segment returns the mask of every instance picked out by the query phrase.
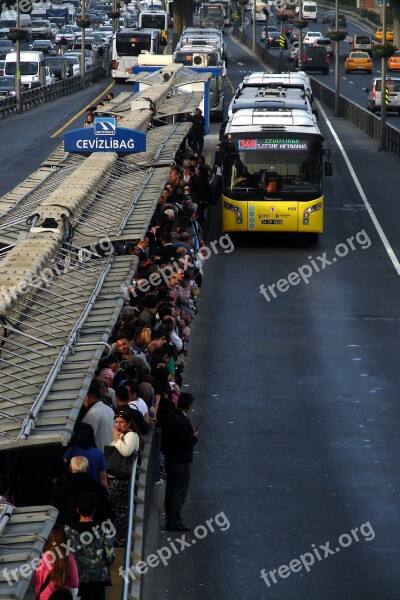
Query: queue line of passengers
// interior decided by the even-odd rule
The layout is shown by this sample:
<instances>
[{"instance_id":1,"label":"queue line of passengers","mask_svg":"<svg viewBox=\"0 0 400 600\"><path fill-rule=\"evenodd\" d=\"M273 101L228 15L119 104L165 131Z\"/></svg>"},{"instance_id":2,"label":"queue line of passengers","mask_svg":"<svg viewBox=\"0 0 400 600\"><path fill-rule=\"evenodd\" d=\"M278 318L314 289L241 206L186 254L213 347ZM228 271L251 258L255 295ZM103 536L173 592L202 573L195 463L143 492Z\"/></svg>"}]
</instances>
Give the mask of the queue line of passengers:
<instances>
[{"instance_id":1,"label":"queue line of passengers","mask_svg":"<svg viewBox=\"0 0 400 600\"><path fill-rule=\"evenodd\" d=\"M184 153L180 162L172 162L170 177L160 198L145 239L127 245L125 251L138 258L137 272L126 292L125 304L116 323L111 339L112 353L101 360L96 375L87 392L68 449L57 447L51 452L42 447L33 447L28 450L8 453L0 479L0 506L15 505L20 506L53 504L59 511L57 522L47 542L44 553L33 574L32 583L38 600L79 597L83 600L103 600L110 582L110 566L115 558L114 547L125 546L129 511L129 479L108 474L104 450L113 445L122 456L140 455L144 437L151 429L155 429L156 457L155 483L162 486L165 476L162 462L161 443L163 431L177 406L190 407L194 397L181 391L184 370L193 319L197 311L197 300L202 281L202 225L205 221L207 202L203 196L209 176L218 166L218 147L213 171L208 169L203 157ZM186 531L179 519L171 483L169 497L171 514L178 516L172 531ZM63 547L69 540L76 546L74 553L68 556L53 549ZM182 448L172 448L173 455L183 452ZM193 445L198 433L193 428ZM172 450L163 444L167 452Z\"/></svg>"}]
</instances>

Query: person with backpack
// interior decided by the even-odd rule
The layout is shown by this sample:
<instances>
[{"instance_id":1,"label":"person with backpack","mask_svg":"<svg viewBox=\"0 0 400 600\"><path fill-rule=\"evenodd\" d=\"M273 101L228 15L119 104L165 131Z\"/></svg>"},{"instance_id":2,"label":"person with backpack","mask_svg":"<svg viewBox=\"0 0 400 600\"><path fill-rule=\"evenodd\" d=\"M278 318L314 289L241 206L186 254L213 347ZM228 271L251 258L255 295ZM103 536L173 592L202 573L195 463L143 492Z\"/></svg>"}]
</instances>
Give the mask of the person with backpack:
<instances>
[{"instance_id":1,"label":"person with backpack","mask_svg":"<svg viewBox=\"0 0 400 600\"><path fill-rule=\"evenodd\" d=\"M73 548L79 575L79 592L80 600L105 600L105 588L111 585L110 574L110 567L115 559L112 537L115 530L110 524L110 531L106 530L103 522L100 528L93 519L96 508L96 497L92 494L85 494L79 497L76 508L79 516L79 521L73 528L68 525L65 526L65 532L72 548Z\"/></svg>"}]
</instances>

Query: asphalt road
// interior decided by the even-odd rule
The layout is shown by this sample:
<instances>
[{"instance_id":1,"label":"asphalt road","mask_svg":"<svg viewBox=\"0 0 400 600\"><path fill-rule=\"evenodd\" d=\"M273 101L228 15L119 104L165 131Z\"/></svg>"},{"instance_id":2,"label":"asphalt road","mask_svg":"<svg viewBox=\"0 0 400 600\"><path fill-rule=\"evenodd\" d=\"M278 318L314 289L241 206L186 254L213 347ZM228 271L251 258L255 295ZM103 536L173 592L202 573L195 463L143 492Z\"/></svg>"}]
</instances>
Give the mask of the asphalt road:
<instances>
[{"instance_id":1,"label":"asphalt road","mask_svg":"<svg viewBox=\"0 0 400 600\"><path fill-rule=\"evenodd\" d=\"M177 543L167 566L156 566L154 600L192 598L196 600L339 600L393 600L399 597L399 451L398 357L399 311L397 297L400 287L398 275L328 127L320 124L333 155L334 177L326 180L326 231L317 247L304 246L295 236L254 236L234 240L234 249L221 250L220 213L215 209L207 243L215 241L219 252L208 260L190 347L190 355L185 380L196 399L191 418L194 426L203 418L194 462L189 496L183 519L193 530ZM377 153L377 145L344 122L327 115L349 157L360 184L397 258L400 254L397 225L400 214L395 192L399 160L389 153ZM306 281L268 301L260 294L260 284L268 285L313 262L322 267ZM243 73L260 68L247 53L229 42L230 78L234 87ZM158 548L171 547L175 535L162 532ZM213 519L213 533L206 521Z\"/></svg>"},{"instance_id":2,"label":"asphalt road","mask_svg":"<svg viewBox=\"0 0 400 600\"><path fill-rule=\"evenodd\" d=\"M64 132L82 127L85 120L85 107L92 105L104 98L107 89L113 81L111 79L101 81L90 86L84 90L36 107L22 114L15 114L0 121L0 196L5 194L38 168L51 152L62 143Z\"/></svg>"},{"instance_id":3,"label":"asphalt road","mask_svg":"<svg viewBox=\"0 0 400 600\"><path fill-rule=\"evenodd\" d=\"M216 242L205 267L205 278L190 344L190 358L184 382L197 398L191 417L195 426L202 420L189 497L184 514L186 523L193 528L186 545L162 533L158 547L167 546L172 550L167 566L154 568L155 583L154 600L175 600L187 597L197 600L396 600L400 595L398 562L399 550L399 407L398 403L399 267L400 244L398 234L399 210L397 190L398 159L389 153L377 153L377 144L341 120L328 115L384 235L385 247L331 132L321 115L320 124L333 156L334 176L326 180L326 230L317 247L306 246L295 236L255 236L233 240L233 245L220 235L220 212L215 208L207 243ZM104 96L107 82L102 82L86 90L0 122L0 195L25 177L60 143L63 133L49 137L98 96ZM245 74L261 67L249 54L228 39L231 86L236 87ZM307 265L312 272L306 281L268 301L260 293L260 284L270 285ZM84 123L82 114L67 126L72 129ZM217 137L210 137L207 147L210 153Z\"/></svg>"}]
</instances>

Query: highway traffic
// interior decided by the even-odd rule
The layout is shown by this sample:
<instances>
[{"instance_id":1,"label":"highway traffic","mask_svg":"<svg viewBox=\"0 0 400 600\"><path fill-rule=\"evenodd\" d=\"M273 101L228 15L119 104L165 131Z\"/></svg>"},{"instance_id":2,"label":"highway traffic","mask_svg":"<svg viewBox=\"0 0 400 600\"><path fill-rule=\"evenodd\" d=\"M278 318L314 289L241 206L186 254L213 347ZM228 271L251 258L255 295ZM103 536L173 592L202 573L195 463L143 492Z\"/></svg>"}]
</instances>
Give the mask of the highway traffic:
<instances>
[{"instance_id":1,"label":"highway traffic","mask_svg":"<svg viewBox=\"0 0 400 600\"><path fill-rule=\"evenodd\" d=\"M152 569L146 600L175 600L190 596L196 600L396 600L400 582L398 565L400 531L399 474L397 460L400 450L398 392L400 316L397 297L400 271L399 210L397 191L398 158L389 152L378 152L377 143L319 104L319 125L332 156L333 176L325 179L325 231L316 247L291 234L232 236L232 251L215 253L207 261L190 346L190 361L185 372L184 388L196 397L191 423L201 423L184 519L192 530L166 565ZM65 132L83 126L86 108L99 102L112 86L115 97L128 88L107 79L84 90L0 122L0 136L8 142L0 145L0 196L34 171L62 140ZM230 64L225 88L225 112L232 95L245 76L265 66L226 31L225 38ZM349 45L341 41L341 93L364 107L371 75L345 75L343 61ZM207 245L221 238L221 207L213 207ZM206 160L212 163L221 124L212 123L205 147ZM212 520L223 524L202 537L194 537L194 529ZM171 544L170 532L162 531L149 553ZM316 74L317 79L334 89L333 60L328 76ZM282 285L295 272L297 284ZM317 22L312 28L324 32L326 27ZM373 75L380 74L380 64L375 63ZM349 33L359 27L348 22Z\"/></svg>"},{"instance_id":2,"label":"highway traffic","mask_svg":"<svg viewBox=\"0 0 400 600\"><path fill-rule=\"evenodd\" d=\"M373 58L373 70L372 75L366 73L362 71L348 74L345 71L345 60L352 49L351 44L347 41L339 41L340 62L339 60L340 71L339 88L340 94L362 107L367 108L367 95L365 90L370 89L372 77L381 77L381 58ZM320 73L313 73L313 77L315 77L325 85L334 90L335 88L335 59L331 57L330 62L329 75L327 76ZM348 17L346 28L349 38L353 38L356 33L365 33L373 36L371 29L366 29L364 25L356 22ZM320 31L323 36L329 28L329 25L322 23L322 17L325 11L319 11L319 19L317 23L310 23L309 27L303 32L305 36L308 30ZM256 22L256 37L257 43L260 47L265 48L265 41L261 41L261 33L264 23ZM388 123L399 129L399 122L394 113L388 107ZM248 16L246 20L245 32L247 36L252 36L252 26ZM267 24L276 26L280 30L280 25L274 18L270 18ZM272 48L268 51L279 58L279 48ZM283 50L284 61L288 62L289 50ZM392 76L397 77L397 73L387 73ZM293 63L291 63L293 69Z\"/></svg>"}]
</instances>

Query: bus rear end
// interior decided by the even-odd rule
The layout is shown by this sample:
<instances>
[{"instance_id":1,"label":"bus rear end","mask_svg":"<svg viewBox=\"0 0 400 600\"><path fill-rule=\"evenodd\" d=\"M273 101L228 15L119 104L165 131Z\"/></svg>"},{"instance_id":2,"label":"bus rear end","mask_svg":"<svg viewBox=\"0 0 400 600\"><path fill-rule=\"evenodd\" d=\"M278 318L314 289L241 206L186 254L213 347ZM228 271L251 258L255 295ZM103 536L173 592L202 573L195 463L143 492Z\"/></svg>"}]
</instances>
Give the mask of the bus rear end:
<instances>
[{"instance_id":1,"label":"bus rear end","mask_svg":"<svg viewBox=\"0 0 400 600\"><path fill-rule=\"evenodd\" d=\"M138 56L143 52L155 53L154 42L154 37L151 31L143 31L132 29L126 29L114 34L113 38L111 74L114 80L124 80L128 78L132 75L132 67L138 64Z\"/></svg>"}]
</instances>

